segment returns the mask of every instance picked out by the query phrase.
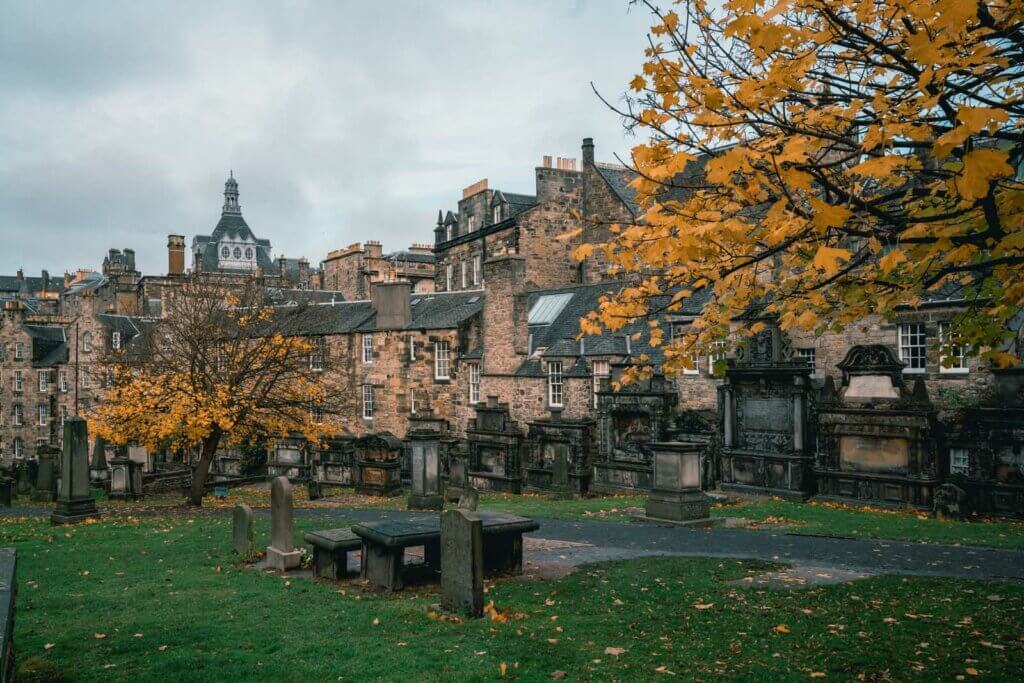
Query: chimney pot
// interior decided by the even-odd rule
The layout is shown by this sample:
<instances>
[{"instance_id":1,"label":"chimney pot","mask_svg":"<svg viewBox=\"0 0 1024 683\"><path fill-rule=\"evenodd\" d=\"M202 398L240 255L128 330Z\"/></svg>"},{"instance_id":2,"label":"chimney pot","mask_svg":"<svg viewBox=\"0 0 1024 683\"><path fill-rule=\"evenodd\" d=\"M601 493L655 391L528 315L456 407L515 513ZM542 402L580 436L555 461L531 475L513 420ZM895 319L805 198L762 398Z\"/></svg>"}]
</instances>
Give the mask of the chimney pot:
<instances>
[{"instance_id":1,"label":"chimney pot","mask_svg":"<svg viewBox=\"0 0 1024 683\"><path fill-rule=\"evenodd\" d=\"M595 162L594 147L595 149L593 138L588 137L583 138L582 147L582 162L584 166L589 165L593 165Z\"/></svg>"}]
</instances>

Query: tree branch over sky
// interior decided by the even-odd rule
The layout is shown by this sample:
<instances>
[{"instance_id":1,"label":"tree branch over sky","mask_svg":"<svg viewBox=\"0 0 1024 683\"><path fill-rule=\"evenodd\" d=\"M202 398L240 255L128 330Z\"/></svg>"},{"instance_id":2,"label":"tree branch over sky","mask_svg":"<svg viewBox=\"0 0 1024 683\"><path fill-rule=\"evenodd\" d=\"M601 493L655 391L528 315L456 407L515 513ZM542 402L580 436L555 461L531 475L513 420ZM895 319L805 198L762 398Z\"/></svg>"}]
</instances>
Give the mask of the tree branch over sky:
<instances>
[{"instance_id":1,"label":"tree branch over sky","mask_svg":"<svg viewBox=\"0 0 1024 683\"><path fill-rule=\"evenodd\" d=\"M722 6L702 0L680 0L669 8L643 1L655 19L643 67L618 111L646 141L633 149L631 166L640 175L634 183L644 213L635 225L619 225L613 240L597 248L619 273L632 275L638 283L607 302L583 324L584 333L618 329L626 320L648 314L651 294L676 291L676 303L700 289L712 296L688 335L665 348L667 369L677 369L698 350L705 353L752 305L778 317L784 329L835 330L872 313L890 317L901 307L913 307L932 294L966 301L966 311L953 322L957 338L994 363L1011 364L1019 360L1002 350L1011 334L1006 326L1024 303L1024 186L1017 171L1024 161L1024 7L1018 0L730 0ZM651 327L652 342L662 343L660 328Z\"/></svg>"}]
</instances>

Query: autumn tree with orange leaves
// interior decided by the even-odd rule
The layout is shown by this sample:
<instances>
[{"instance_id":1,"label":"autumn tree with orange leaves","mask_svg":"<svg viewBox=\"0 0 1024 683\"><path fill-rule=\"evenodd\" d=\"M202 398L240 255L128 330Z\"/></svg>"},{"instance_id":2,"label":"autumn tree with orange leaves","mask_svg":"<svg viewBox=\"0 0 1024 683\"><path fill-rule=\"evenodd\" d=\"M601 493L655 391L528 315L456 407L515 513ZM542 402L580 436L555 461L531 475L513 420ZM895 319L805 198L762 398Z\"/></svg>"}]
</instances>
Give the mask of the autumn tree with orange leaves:
<instances>
[{"instance_id":1,"label":"autumn tree with orange leaves","mask_svg":"<svg viewBox=\"0 0 1024 683\"><path fill-rule=\"evenodd\" d=\"M1004 366L1018 363L1010 322L1024 304L1024 184L1019 173L1024 155L1024 2L1017 0L726 0L682 0L665 9L644 1L655 20L643 68L617 110L645 141L633 149L631 159L642 215L636 224L616 226L608 243L579 247L580 259L597 253L632 283L582 323L585 334L618 329L630 321L678 310L680 301L703 289L710 299L686 335L669 342L652 319L651 343L665 343L666 370L677 370L730 334L733 343L757 331L761 323L740 323L752 309L777 318L782 328L825 333L872 314L886 317L936 294L965 301L950 336L987 360Z\"/></svg>"},{"instance_id":2,"label":"autumn tree with orange leaves","mask_svg":"<svg viewBox=\"0 0 1024 683\"><path fill-rule=\"evenodd\" d=\"M199 447L199 458L194 467L189 502L200 506L208 473L216 451L223 444L237 445L298 435L314 443L331 430L324 416L326 390L323 376L309 360L315 348L306 338L288 333L290 320L301 312L297 307L276 308L265 303L266 291L258 277L239 285L207 276L191 275L170 292L164 303L164 317L146 327L142 336L125 349L105 359L113 371L113 382L89 417L90 425L98 435L117 445L134 441L152 450L170 444L188 449Z\"/></svg>"}]
</instances>

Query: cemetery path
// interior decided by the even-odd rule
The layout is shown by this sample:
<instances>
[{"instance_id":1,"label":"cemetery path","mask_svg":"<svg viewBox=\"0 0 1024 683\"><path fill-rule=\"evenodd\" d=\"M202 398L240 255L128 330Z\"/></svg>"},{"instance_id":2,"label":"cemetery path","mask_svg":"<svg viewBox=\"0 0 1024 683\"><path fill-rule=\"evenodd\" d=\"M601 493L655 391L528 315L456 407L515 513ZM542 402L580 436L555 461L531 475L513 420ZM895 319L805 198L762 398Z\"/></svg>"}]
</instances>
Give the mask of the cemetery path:
<instances>
[{"instance_id":1,"label":"cemetery path","mask_svg":"<svg viewBox=\"0 0 1024 683\"><path fill-rule=\"evenodd\" d=\"M541 525L540 530L529 535L527 559L536 565L576 566L587 563L661 555L712 557L773 561L816 570L833 569L865 574L899 574L1024 582L1024 551L973 546L955 546L897 541L805 535L718 527L706 529L584 520L537 518ZM323 519L327 526L334 517L341 526L345 521L372 521L384 519L411 519L428 513L371 509L298 508L294 512L296 517ZM51 511L44 508L1 508L0 517L48 515ZM231 509L215 509L207 513L231 515ZM267 515L269 510L259 509L256 514ZM546 545L538 539L557 542Z\"/></svg>"},{"instance_id":2,"label":"cemetery path","mask_svg":"<svg viewBox=\"0 0 1024 683\"><path fill-rule=\"evenodd\" d=\"M882 573L966 578L987 580L1000 579L1024 582L1024 551L980 547L954 546L896 541L815 536L724 528L696 529L680 527L581 520L537 518L542 527L527 538L570 542L574 546L529 552L527 558L535 563L576 564L659 555L672 555L764 560L823 569L832 568L867 574ZM323 509L296 509L294 515L306 517L336 517L360 521L412 518L424 514L400 511Z\"/></svg>"}]
</instances>

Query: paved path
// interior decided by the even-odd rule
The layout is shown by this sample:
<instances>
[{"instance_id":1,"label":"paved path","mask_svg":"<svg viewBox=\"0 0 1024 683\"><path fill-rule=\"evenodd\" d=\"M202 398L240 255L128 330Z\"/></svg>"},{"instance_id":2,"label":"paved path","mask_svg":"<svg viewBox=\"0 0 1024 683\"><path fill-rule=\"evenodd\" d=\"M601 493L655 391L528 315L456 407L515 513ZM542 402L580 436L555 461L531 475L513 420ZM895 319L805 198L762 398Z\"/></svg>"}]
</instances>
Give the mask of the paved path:
<instances>
[{"instance_id":1,"label":"paved path","mask_svg":"<svg viewBox=\"0 0 1024 683\"><path fill-rule=\"evenodd\" d=\"M878 540L839 538L725 528L701 529L582 520L539 518L541 527L532 537L583 545L534 551L529 558L535 563L562 562L571 564L662 555L757 559L810 567L828 567L871 574L886 573L958 577L976 579L1005 579L1024 582L1024 551ZM297 517L361 521L414 518L426 513L364 509L299 508L294 511ZM38 508L0 508L0 517L49 514L49 510ZM211 514L230 514L230 509L219 509ZM258 514L269 514L269 510L258 510Z\"/></svg>"}]
</instances>

